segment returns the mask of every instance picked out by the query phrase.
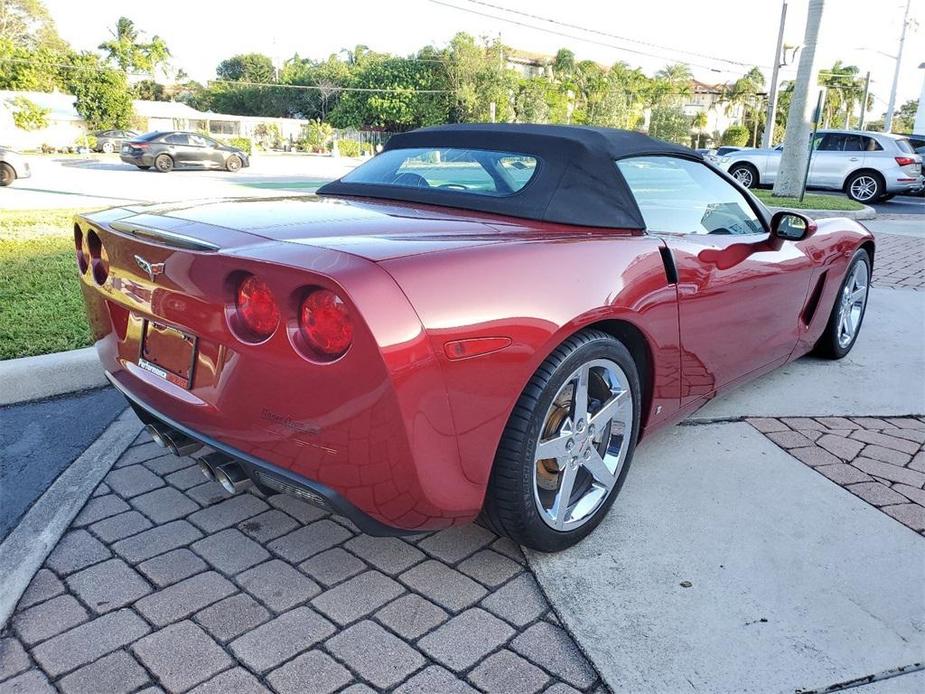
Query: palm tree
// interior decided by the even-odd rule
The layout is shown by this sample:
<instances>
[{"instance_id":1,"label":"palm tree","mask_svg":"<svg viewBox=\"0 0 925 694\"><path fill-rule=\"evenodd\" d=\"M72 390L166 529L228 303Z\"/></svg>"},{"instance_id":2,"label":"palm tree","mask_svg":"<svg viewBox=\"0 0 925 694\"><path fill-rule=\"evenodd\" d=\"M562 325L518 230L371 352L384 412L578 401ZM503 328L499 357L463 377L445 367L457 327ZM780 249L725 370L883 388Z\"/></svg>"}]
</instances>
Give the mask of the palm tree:
<instances>
[{"instance_id":1,"label":"palm tree","mask_svg":"<svg viewBox=\"0 0 925 694\"><path fill-rule=\"evenodd\" d=\"M844 108L844 121L846 129L850 127L850 119L856 105L863 99L864 81L859 78L859 67L851 65L844 65L841 60L837 60L831 69L819 73L819 83L828 88L825 109L825 127Z\"/></svg>"},{"instance_id":2,"label":"palm tree","mask_svg":"<svg viewBox=\"0 0 925 694\"><path fill-rule=\"evenodd\" d=\"M697 130L697 148L701 148L701 140L704 128L706 128L709 120L705 111L700 111L692 118L692 127Z\"/></svg>"},{"instance_id":3,"label":"palm tree","mask_svg":"<svg viewBox=\"0 0 925 694\"><path fill-rule=\"evenodd\" d=\"M123 71L137 70L152 73L159 64L165 63L170 56L170 52L164 40L155 34L149 42L143 42L141 34L134 25L133 21L126 17L120 17L117 22L115 30L110 32L113 38L100 44L98 48L107 53L107 59L114 61Z\"/></svg>"},{"instance_id":4,"label":"palm tree","mask_svg":"<svg viewBox=\"0 0 925 694\"><path fill-rule=\"evenodd\" d=\"M809 0L802 52L800 58L797 77L791 99L781 160L773 191L773 196L788 197L796 197L802 193L809 154L808 145L810 134L810 119L813 106L809 96L815 97L814 65L816 48L825 0Z\"/></svg>"}]
</instances>

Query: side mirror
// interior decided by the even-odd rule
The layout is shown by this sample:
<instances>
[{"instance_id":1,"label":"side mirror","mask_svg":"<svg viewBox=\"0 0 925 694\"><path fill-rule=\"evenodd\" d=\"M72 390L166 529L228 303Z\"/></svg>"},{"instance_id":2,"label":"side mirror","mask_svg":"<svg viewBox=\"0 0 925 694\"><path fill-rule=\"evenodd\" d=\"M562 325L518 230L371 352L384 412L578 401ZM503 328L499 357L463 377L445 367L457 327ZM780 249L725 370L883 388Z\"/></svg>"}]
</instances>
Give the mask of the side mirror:
<instances>
[{"instance_id":1,"label":"side mirror","mask_svg":"<svg viewBox=\"0 0 925 694\"><path fill-rule=\"evenodd\" d=\"M772 235L783 240L792 241L798 241L810 236L815 232L817 227L815 222L807 216L791 211L779 211L774 214L771 221L771 229Z\"/></svg>"}]
</instances>

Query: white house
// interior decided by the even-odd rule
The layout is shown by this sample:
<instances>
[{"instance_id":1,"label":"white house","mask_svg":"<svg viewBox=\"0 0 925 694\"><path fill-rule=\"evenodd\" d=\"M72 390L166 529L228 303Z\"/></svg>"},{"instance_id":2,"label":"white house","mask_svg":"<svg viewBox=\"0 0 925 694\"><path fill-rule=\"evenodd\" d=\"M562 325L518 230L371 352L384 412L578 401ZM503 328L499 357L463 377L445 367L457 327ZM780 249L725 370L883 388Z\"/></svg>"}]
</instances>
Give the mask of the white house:
<instances>
[{"instance_id":1,"label":"white house","mask_svg":"<svg viewBox=\"0 0 925 694\"><path fill-rule=\"evenodd\" d=\"M43 144L58 147L72 146L86 131L83 121L74 108L74 96L58 92L47 93L43 92L0 90L0 144L5 144L21 150L39 149ZM48 111L48 127L33 131L25 131L15 126L14 115L18 111L15 101L21 97Z\"/></svg>"},{"instance_id":2,"label":"white house","mask_svg":"<svg viewBox=\"0 0 925 694\"><path fill-rule=\"evenodd\" d=\"M0 90L0 143L22 150L40 149L44 145L57 148L74 146L87 132L86 125L74 107L75 98L69 94L57 92L48 93L40 92ZM252 117L199 111L181 102L134 100L133 105L136 117L135 130L146 132L157 130L176 130L203 131L219 137L231 137L236 136L253 137L257 126L275 124L283 138L293 140L298 138L306 121L297 119ZM13 117L17 109L15 102L20 97L27 99L41 108L48 110L48 127L27 132L16 126Z\"/></svg>"}]
</instances>

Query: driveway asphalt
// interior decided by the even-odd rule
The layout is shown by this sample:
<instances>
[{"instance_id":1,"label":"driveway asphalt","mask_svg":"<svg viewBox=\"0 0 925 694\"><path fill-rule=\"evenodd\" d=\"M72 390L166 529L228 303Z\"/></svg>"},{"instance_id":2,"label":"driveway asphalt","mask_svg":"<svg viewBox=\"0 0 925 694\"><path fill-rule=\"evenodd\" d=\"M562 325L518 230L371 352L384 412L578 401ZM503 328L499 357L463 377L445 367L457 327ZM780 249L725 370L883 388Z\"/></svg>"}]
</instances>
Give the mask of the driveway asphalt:
<instances>
[{"instance_id":1,"label":"driveway asphalt","mask_svg":"<svg viewBox=\"0 0 925 694\"><path fill-rule=\"evenodd\" d=\"M2 191L3 208L10 209L80 208L106 207L129 203L158 202L244 196L272 196L310 193L323 183L338 177L356 166L360 159L290 154L259 154L252 159L252 166L235 173L213 170L176 170L168 174L139 170L120 161L116 155L97 155L85 158L65 157L32 157L33 174L30 178L20 180Z\"/></svg>"},{"instance_id":2,"label":"driveway asphalt","mask_svg":"<svg viewBox=\"0 0 925 694\"><path fill-rule=\"evenodd\" d=\"M0 408L0 542L15 527L21 517L64 469L82 453L101 434L126 406L124 398L110 387L62 397Z\"/></svg>"}]
</instances>

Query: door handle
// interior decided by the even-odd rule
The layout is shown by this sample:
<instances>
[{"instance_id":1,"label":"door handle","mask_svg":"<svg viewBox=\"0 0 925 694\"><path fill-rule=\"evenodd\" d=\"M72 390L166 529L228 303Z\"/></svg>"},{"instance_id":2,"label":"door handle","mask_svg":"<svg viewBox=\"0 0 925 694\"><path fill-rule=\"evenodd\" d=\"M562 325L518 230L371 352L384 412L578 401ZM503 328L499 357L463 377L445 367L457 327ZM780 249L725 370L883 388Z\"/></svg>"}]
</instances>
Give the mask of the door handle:
<instances>
[{"instance_id":1,"label":"door handle","mask_svg":"<svg viewBox=\"0 0 925 694\"><path fill-rule=\"evenodd\" d=\"M849 161L858 161L859 159L858 157L854 157L854 156L849 158Z\"/></svg>"}]
</instances>

